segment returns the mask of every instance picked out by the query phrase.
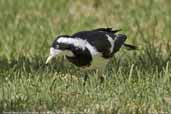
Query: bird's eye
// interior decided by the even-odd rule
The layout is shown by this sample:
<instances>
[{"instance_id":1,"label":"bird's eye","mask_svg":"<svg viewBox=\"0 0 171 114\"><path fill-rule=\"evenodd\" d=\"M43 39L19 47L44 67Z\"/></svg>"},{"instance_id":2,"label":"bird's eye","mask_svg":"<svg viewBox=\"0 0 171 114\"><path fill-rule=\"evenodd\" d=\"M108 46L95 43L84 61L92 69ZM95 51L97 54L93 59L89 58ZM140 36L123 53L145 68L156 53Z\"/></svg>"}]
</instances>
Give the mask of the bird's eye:
<instances>
[{"instance_id":1,"label":"bird's eye","mask_svg":"<svg viewBox=\"0 0 171 114\"><path fill-rule=\"evenodd\" d=\"M59 47L59 45L55 45L55 48L58 49Z\"/></svg>"},{"instance_id":2,"label":"bird's eye","mask_svg":"<svg viewBox=\"0 0 171 114\"><path fill-rule=\"evenodd\" d=\"M80 48L76 47L75 50L80 50Z\"/></svg>"}]
</instances>

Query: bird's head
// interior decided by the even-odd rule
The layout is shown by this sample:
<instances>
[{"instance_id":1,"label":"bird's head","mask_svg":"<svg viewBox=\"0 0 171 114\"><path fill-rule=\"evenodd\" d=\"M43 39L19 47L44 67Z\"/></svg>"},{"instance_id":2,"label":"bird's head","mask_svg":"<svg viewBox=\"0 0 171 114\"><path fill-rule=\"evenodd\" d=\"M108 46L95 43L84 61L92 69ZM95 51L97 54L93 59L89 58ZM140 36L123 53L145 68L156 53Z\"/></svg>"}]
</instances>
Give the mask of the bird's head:
<instances>
[{"instance_id":1,"label":"bird's head","mask_svg":"<svg viewBox=\"0 0 171 114\"><path fill-rule=\"evenodd\" d=\"M57 37L53 42L50 48L49 56L48 57L46 61L46 63L47 65L50 61L51 60L63 51L60 49L60 42L59 44L58 39L62 38L66 38L70 36L67 35L61 35Z\"/></svg>"}]
</instances>

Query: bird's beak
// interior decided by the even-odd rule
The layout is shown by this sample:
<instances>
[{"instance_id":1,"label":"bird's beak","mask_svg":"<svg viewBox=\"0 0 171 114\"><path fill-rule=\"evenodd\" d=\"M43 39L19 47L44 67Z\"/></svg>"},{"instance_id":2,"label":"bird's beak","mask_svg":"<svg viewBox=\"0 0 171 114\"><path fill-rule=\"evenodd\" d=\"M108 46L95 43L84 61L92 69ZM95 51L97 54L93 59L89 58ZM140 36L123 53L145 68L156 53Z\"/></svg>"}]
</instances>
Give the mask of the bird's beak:
<instances>
[{"instance_id":1,"label":"bird's beak","mask_svg":"<svg viewBox=\"0 0 171 114\"><path fill-rule=\"evenodd\" d=\"M54 56L50 55L49 56L46 61L46 63L47 65Z\"/></svg>"},{"instance_id":2,"label":"bird's beak","mask_svg":"<svg viewBox=\"0 0 171 114\"><path fill-rule=\"evenodd\" d=\"M62 51L57 49L56 49L52 47L50 48L50 52L49 56L46 61L46 64L48 64L52 58L53 58Z\"/></svg>"}]
</instances>

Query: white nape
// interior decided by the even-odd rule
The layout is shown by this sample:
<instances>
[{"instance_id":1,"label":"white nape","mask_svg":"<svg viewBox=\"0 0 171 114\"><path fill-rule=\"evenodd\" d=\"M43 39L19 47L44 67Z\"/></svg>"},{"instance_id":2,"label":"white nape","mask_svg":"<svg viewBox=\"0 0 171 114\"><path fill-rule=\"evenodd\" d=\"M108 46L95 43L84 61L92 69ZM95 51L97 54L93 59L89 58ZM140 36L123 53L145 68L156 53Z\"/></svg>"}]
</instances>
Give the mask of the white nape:
<instances>
[{"instance_id":1,"label":"white nape","mask_svg":"<svg viewBox=\"0 0 171 114\"><path fill-rule=\"evenodd\" d=\"M71 44L75 46L76 47L82 48L84 51L85 48L86 42L87 44L86 40L83 40L79 38L71 38L65 37L61 37L58 39L57 40L58 43Z\"/></svg>"},{"instance_id":2,"label":"white nape","mask_svg":"<svg viewBox=\"0 0 171 114\"><path fill-rule=\"evenodd\" d=\"M87 40L85 40L78 38L70 38L66 37L68 38L64 37L59 37L61 38L57 39L57 42L60 43L64 43L74 45L74 46L82 49L85 50L86 47L90 52L92 56L99 54L99 53L96 49L96 48L91 45Z\"/></svg>"}]
</instances>

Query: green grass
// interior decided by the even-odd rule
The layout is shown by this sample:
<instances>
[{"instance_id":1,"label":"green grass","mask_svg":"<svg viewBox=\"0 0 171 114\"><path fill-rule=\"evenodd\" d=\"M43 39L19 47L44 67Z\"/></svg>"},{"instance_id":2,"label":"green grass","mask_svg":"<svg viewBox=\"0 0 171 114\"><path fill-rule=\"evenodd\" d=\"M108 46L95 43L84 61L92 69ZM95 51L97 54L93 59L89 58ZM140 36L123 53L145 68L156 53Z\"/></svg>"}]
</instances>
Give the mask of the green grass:
<instances>
[{"instance_id":1,"label":"green grass","mask_svg":"<svg viewBox=\"0 0 171 114\"><path fill-rule=\"evenodd\" d=\"M170 0L122 0L56 0L0 0L0 111L51 111L74 112L90 112L111 114L120 113L139 113L162 112L171 112L171 49L171 41L170 37L171 25L171 13ZM90 78L87 82L86 86L81 85L83 82L80 77L84 74L77 73L78 69L72 65L65 63L63 64L61 59L57 59L54 63L47 65L44 64L49 52L49 48L56 35L65 34L71 34L78 31L83 30L93 29L98 27L112 27L115 29L121 28L128 36L127 42L138 46L140 50L134 51L128 51L121 49L115 56L107 67L104 74L105 78L105 82L100 85L97 73L89 73Z\"/></svg>"}]
</instances>

